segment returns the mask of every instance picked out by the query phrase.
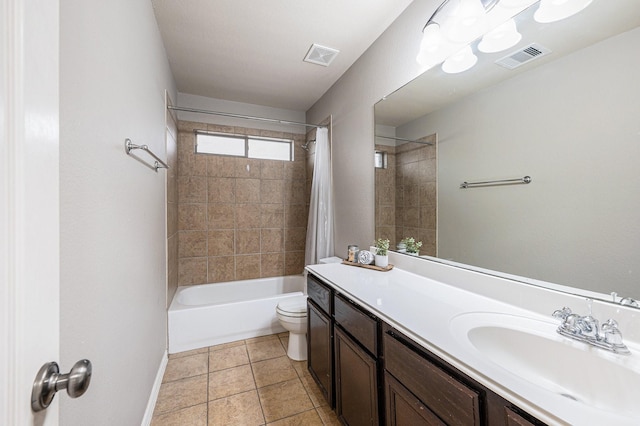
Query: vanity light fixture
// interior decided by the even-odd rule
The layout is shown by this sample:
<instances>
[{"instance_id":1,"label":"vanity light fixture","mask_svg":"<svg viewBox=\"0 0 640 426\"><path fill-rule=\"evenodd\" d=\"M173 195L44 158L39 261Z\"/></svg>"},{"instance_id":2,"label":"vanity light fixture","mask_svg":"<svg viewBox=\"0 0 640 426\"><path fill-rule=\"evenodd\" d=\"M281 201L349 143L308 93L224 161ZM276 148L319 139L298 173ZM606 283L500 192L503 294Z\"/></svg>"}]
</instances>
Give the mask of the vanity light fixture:
<instances>
[{"instance_id":1,"label":"vanity light fixture","mask_svg":"<svg viewBox=\"0 0 640 426\"><path fill-rule=\"evenodd\" d=\"M461 72L470 68L477 62L477 57L466 48L475 40L482 36L482 40L478 43L478 50L485 53L494 53L513 47L523 38L517 30L514 17L527 8L537 3L541 3L533 18L539 22L553 22L570 16L586 8L593 0L444 0L428 20L423 29L423 35L416 61L427 69L444 61L443 68L445 72ZM452 63L463 64L467 67L455 67Z\"/></svg>"},{"instance_id":2,"label":"vanity light fixture","mask_svg":"<svg viewBox=\"0 0 640 426\"><path fill-rule=\"evenodd\" d=\"M459 73L465 71L469 69L475 65L478 59L474 54L470 46L466 45L462 50L450 57L443 63L442 68L443 71L450 74Z\"/></svg>"},{"instance_id":3,"label":"vanity light fixture","mask_svg":"<svg viewBox=\"0 0 640 426\"><path fill-rule=\"evenodd\" d=\"M533 18L538 22L543 23L550 23L564 19L574 15L586 8L593 0L540 0L540 5Z\"/></svg>"}]
</instances>

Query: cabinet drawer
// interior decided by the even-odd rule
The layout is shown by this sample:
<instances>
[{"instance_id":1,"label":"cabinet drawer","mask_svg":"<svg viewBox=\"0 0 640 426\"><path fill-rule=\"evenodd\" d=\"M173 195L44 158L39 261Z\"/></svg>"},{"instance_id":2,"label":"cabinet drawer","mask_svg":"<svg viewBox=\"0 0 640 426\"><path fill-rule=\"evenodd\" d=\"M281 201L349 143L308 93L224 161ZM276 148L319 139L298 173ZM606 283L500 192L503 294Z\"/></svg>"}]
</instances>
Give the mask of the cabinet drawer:
<instances>
[{"instance_id":1,"label":"cabinet drawer","mask_svg":"<svg viewBox=\"0 0 640 426\"><path fill-rule=\"evenodd\" d=\"M336 295L334 298L334 317L337 324L339 324L372 354L377 357L377 320L362 311L356 306L342 296Z\"/></svg>"},{"instance_id":2,"label":"cabinet drawer","mask_svg":"<svg viewBox=\"0 0 640 426\"><path fill-rule=\"evenodd\" d=\"M314 276L309 274L307 278L307 289L308 297L316 303L323 311L329 315L333 314L332 313L331 306L331 289Z\"/></svg>"},{"instance_id":3,"label":"cabinet drawer","mask_svg":"<svg viewBox=\"0 0 640 426\"><path fill-rule=\"evenodd\" d=\"M479 393L467 386L386 332L383 338L384 347L383 352L386 370L398 380L434 413L447 424L468 425L480 425Z\"/></svg>"},{"instance_id":4,"label":"cabinet drawer","mask_svg":"<svg viewBox=\"0 0 640 426\"><path fill-rule=\"evenodd\" d=\"M505 411L506 423L507 426L535 426L534 424L523 417L508 407L504 407Z\"/></svg>"}]
</instances>

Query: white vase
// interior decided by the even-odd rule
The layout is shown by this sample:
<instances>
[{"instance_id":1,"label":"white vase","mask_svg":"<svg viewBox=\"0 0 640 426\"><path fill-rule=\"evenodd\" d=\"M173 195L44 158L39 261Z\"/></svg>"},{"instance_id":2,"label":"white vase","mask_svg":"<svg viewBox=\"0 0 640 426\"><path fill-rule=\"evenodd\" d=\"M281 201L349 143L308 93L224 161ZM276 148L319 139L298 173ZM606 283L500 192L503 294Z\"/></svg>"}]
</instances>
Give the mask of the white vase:
<instances>
[{"instance_id":1,"label":"white vase","mask_svg":"<svg viewBox=\"0 0 640 426\"><path fill-rule=\"evenodd\" d=\"M384 255L384 256L375 254L375 265L382 268L387 268L388 266L388 255Z\"/></svg>"}]
</instances>

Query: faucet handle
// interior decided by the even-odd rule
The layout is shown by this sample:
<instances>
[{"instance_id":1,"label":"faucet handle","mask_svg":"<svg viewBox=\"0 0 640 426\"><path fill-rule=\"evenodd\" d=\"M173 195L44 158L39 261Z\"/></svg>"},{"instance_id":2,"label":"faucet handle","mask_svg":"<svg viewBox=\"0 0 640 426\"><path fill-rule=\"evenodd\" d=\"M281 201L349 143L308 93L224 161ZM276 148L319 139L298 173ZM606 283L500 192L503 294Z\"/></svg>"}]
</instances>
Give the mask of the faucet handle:
<instances>
[{"instance_id":1,"label":"faucet handle","mask_svg":"<svg viewBox=\"0 0 640 426\"><path fill-rule=\"evenodd\" d=\"M618 345L622 344L622 334L619 329L616 321L612 319L608 319L602 326L602 331L604 335L605 342L611 344Z\"/></svg>"},{"instance_id":2,"label":"faucet handle","mask_svg":"<svg viewBox=\"0 0 640 426\"><path fill-rule=\"evenodd\" d=\"M567 321L566 320L572 313L571 309L570 308L565 306L561 310L557 310L553 312L552 317L560 319L563 321Z\"/></svg>"}]
</instances>

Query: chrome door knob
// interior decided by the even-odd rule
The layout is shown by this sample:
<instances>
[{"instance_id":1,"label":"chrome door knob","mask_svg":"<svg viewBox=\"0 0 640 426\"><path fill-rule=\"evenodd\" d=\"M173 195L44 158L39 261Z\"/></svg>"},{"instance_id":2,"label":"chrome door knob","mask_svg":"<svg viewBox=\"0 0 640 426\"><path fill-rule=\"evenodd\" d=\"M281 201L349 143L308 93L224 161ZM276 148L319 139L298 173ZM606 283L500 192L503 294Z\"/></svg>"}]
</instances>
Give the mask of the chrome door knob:
<instances>
[{"instance_id":1,"label":"chrome door knob","mask_svg":"<svg viewBox=\"0 0 640 426\"><path fill-rule=\"evenodd\" d=\"M51 403L57 391L66 389L70 397L76 398L84 394L89 386L91 380L92 366L89 360L84 359L75 363L69 373L65 374L59 374L59 367L56 362L52 362L44 364L37 374L32 389L31 401L32 411L37 412L46 409Z\"/></svg>"}]
</instances>

